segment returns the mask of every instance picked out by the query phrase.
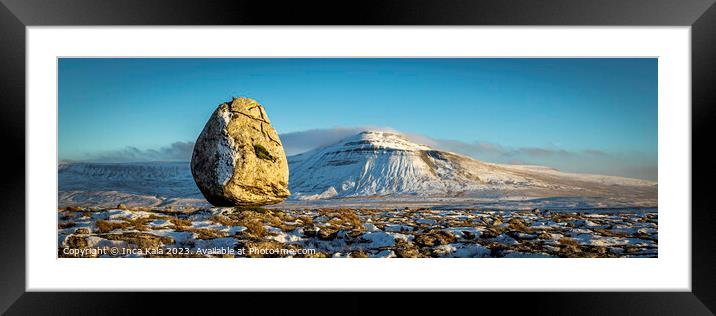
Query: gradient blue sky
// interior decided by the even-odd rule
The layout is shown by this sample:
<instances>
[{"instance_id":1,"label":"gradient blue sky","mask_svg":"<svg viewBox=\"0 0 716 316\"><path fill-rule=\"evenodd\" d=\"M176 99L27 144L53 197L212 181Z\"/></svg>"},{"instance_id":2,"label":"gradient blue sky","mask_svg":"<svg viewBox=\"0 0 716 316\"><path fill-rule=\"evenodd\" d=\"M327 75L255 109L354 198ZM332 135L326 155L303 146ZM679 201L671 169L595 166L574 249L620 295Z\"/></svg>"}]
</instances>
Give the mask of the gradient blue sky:
<instances>
[{"instance_id":1,"label":"gradient blue sky","mask_svg":"<svg viewBox=\"0 0 716 316\"><path fill-rule=\"evenodd\" d=\"M214 108L234 96L249 96L264 104L278 134L296 135L305 130L324 129L328 135L331 131L367 127L391 128L408 134L420 135L477 158L499 162L546 164L570 171L604 173L656 179L657 133L657 59L651 59L323 59L128 59L64 58L59 60L59 158L79 160L115 153L130 147L139 151L159 149L176 142L194 141Z\"/></svg>"}]
</instances>

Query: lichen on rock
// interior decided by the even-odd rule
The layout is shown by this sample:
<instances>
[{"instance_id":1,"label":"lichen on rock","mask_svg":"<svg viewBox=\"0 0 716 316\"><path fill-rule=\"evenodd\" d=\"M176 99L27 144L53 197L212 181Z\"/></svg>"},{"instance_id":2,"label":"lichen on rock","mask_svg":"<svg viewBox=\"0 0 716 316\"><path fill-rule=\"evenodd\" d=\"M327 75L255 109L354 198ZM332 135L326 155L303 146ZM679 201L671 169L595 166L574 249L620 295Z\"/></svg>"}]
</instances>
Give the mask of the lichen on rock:
<instances>
[{"instance_id":1,"label":"lichen on rock","mask_svg":"<svg viewBox=\"0 0 716 316\"><path fill-rule=\"evenodd\" d=\"M279 203L289 196L288 185L288 165L282 144L263 107L253 99L241 97L219 105L207 122L196 142L192 156L191 167L193 177L201 192L212 205L220 206L263 205Z\"/></svg>"}]
</instances>

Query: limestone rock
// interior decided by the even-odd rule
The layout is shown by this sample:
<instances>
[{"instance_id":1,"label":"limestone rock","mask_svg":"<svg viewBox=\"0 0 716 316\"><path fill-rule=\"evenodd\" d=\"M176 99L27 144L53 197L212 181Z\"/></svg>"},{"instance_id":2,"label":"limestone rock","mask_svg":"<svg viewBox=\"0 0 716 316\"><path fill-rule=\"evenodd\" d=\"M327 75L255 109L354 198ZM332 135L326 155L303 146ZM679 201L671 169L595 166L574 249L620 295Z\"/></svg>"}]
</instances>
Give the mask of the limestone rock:
<instances>
[{"instance_id":1,"label":"limestone rock","mask_svg":"<svg viewBox=\"0 0 716 316\"><path fill-rule=\"evenodd\" d=\"M196 142L191 161L191 171L196 184L209 203L216 206L262 205L279 203L289 196L288 185L288 165L281 141L271 124L263 107L253 99L241 97L222 104L213 112Z\"/></svg>"}]
</instances>

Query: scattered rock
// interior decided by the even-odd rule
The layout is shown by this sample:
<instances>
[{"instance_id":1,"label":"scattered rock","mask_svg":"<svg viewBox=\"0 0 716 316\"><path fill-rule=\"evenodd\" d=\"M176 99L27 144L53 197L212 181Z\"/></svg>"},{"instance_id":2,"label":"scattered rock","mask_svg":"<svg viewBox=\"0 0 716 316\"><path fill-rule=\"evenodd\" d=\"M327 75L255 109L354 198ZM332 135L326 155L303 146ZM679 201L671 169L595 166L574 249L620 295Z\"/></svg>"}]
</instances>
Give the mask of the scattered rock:
<instances>
[{"instance_id":1,"label":"scattered rock","mask_svg":"<svg viewBox=\"0 0 716 316\"><path fill-rule=\"evenodd\" d=\"M431 246L448 244L456 241L456 237L448 232L439 230L433 230L424 234L416 235L414 242L419 245L431 247Z\"/></svg>"},{"instance_id":2,"label":"scattered rock","mask_svg":"<svg viewBox=\"0 0 716 316\"><path fill-rule=\"evenodd\" d=\"M395 251L397 256L403 258L416 258L420 257L420 252L418 248L416 247L412 247L414 248L397 248Z\"/></svg>"},{"instance_id":3,"label":"scattered rock","mask_svg":"<svg viewBox=\"0 0 716 316\"><path fill-rule=\"evenodd\" d=\"M368 257L366 253L363 251L352 251L350 255L351 258L366 258Z\"/></svg>"},{"instance_id":4,"label":"scattered rock","mask_svg":"<svg viewBox=\"0 0 716 316\"><path fill-rule=\"evenodd\" d=\"M69 235L65 241L66 244L69 248L78 249L86 248L88 245L86 238L86 237L77 236L71 235L70 237Z\"/></svg>"},{"instance_id":5,"label":"scattered rock","mask_svg":"<svg viewBox=\"0 0 716 316\"><path fill-rule=\"evenodd\" d=\"M76 229L74 233L77 234L90 234L90 232L91 232L89 228L80 228Z\"/></svg>"},{"instance_id":6,"label":"scattered rock","mask_svg":"<svg viewBox=\"0 0 716 316\"><path fill-rule=\"evenodd\" d=\"M316 236L319 229L314 226L308 226L303 228L303 233L305 237L310 237L308 238L314 237Z\"/></svg>"},{"instance_id":7,"label":"scattered rock","mask_svg":"<svg viewBox=\"0 0 716 316\"><path fill-rule=\"evenodd\" d=\"M500 231L499 233L497 230L490 228L488 228L481 233L480 237L484 239L488 239L495 238L500 235Z\"/></svg>"}]
</instances>

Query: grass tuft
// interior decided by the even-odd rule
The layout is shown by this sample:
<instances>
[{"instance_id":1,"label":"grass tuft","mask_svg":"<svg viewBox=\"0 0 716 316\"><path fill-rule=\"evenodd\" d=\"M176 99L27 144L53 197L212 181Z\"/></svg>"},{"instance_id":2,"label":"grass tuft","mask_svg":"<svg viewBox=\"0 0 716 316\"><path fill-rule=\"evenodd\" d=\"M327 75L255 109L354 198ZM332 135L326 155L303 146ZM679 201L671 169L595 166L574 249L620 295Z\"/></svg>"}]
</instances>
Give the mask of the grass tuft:
<instances>
[{"instance_id":1,"label":"grass tuft","mask_svg":"<svg viewBox=\"0 0 716 316\"><path fill-rule=\"evenodd\" d=\"M116 229L123 229L128 227L132 225L131 224L127 222L118 222L102 220L97 220L95 224L97 228L97 232L100 233L108 233Z\"/></svg>"}]
</instances>

